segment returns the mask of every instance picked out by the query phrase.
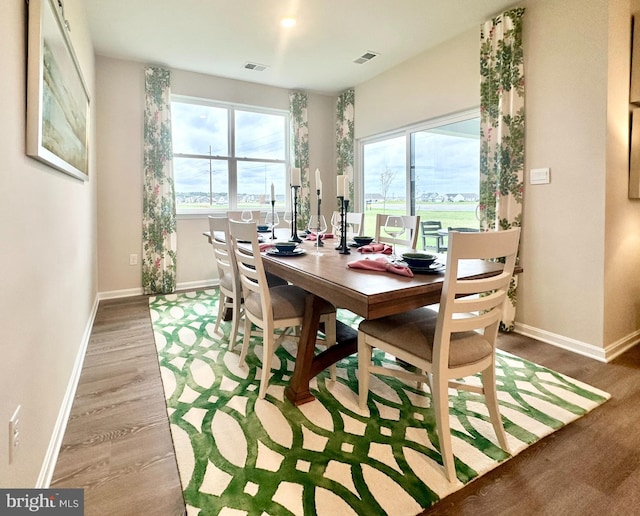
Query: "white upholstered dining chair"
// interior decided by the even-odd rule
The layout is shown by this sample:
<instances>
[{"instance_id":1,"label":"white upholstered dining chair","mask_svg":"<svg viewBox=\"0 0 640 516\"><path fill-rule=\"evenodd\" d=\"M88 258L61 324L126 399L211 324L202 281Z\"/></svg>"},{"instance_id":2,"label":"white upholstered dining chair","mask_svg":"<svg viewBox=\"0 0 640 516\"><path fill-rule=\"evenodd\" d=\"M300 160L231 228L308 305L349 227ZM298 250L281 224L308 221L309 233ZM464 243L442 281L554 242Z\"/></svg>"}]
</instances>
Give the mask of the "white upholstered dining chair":
<instances>
[{"instance_id":1,"label":"white upholstered dining chair","mask_svg":"<svg viewBox=\"0 0 640 516\"><path fill-rule=\"evenodd\" d=\"M396 245L407 247L414 249L416 248L419 233L420 223L420 216L410 216L406 215L402 217L404 223L405 233L395 240ZM385 243L392 244L394 239L389 236L384 234L383 228L389 214L376 214L375 241Z\"/></svg>"},{"instance_id":2,"label":"white upholstered dining chair","mask_svg":"<svg viewBox=\"0 0 640 516\"><path fill-rule=\"evenodd\" d=\"M358 332L359 390L359 401L361 408L365 408L368 397L370 374L394 376L411 381L417 381L420 389L425 382L430 387L440 449L446 478L451 482L456 478L450 430L448 388L457 388L483 394L498 442L505 451L509 450L498 406L495 370L495 344L505 301L515 265L520 233L520 227L503 231L475 233L450 232L445 275L438 311L425 307L395 315L361 322ZM502 272L489 278L458 280L459 264L467 259L490 259L504 258L505 262ZM418 368L416 373L403 369L394 369L372 364L372 348L380 349ZM481 372L482 387L453 381Z\"/></svg>"},{"instance_id":3,"label":"white upholstered dining chair","mask_svg":"<svg viewBox=\"0 0 640 516\"><path fill-rule=\"evenodd\" d=\"M257 228L255 223L245 223L230 220L229 224L231 239L237 262L240 280L243 292L245 312L245 326L243 344L239 362L245 363L250 337L252 323L263 330L262 363L259 398L265 398L273 355L285 332L276 337L275 330L293 328L302 325L307 292L301 288L293 285L268 286L257 237ZM336 343L336 308L328 302L322 302L320 322L324 325L324 345L330 346ZM335 367L331 370L332 378L335 379ZM238 240L249 244L238 244Z\"/></svg>"}]
</instances>

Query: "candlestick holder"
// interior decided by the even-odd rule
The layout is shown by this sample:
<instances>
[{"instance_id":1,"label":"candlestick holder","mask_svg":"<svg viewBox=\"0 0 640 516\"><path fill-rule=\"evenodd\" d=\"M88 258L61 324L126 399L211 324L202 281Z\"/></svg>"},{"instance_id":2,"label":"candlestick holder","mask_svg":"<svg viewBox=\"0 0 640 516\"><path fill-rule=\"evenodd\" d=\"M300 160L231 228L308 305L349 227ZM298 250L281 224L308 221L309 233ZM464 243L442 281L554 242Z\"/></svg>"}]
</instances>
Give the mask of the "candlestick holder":
<instances>
[{"instance_id":1,"label":"candlestick holder","mask_svg":"<svg viewBox=\"0 0 640 516\"><path fill-rule=\"evenodd\" d=\"M344 248L343 235L344 216L343 209L343 202L344 196L337 196L340 219L339 224L339 232L340 236L338 244L335 249L339 251Z\"/></svg>"},{"instance_id":2,"label":"candlestick holder","mask_svg":"<svg viewBox=\"0 0 640 516\"><path fill-rule=\"evenodd\" d=\"M320 190L318 189L316 190L317 194L317 210L318 220L320 220L321 210L321 203ZM323 247L324 245L320 233L320 228L318 228L316 232L317 247Z\"/></svg>"},{"instance_id":3,"label":"candlestick holder","mask_svg":"<svg viewBox=\"0 0 640 516\"><path fill-rule=\"evenodd\" d=\"M351 254L347 244L347 221L346 214L348 211L349 198L340 197L341 213L341 233L340 254Z\"/></svg>"},{"instance_id":4,"label":"candlestick holder","mask_svg":"<svg viewBox=\"0 0 640 516\"><path fill-rule=\"evenodd\" d=\"M298 191L301 185L290 185L293 190L294 197L293 202L293 216L290 241L300 243L302 240L298 237L297 218L297 213Z\"/></svg>"},{"instance_id":5,"label":"candlestick holder","mask_svg":"<svg viewBox=\"0 0 640 516\"><path fill-rule=\"evenodd\" d=\"M271 210L272 218L272 241L275 241L275 225L276 227L275 220L276 222L275 215L275 199L271 199L271 206L272 206Z\"/></svg>"}]
</instances>

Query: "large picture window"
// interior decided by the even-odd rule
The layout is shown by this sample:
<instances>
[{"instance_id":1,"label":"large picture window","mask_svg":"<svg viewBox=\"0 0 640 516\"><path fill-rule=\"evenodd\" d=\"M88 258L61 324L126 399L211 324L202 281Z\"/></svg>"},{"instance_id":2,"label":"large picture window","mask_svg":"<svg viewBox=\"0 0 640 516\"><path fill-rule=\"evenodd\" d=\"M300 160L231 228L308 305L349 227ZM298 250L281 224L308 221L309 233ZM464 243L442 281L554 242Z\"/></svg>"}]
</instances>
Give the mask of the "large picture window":
<instances>
[{"instance_id":1,"label":"large picture window","mask_svg":"<svg viewBox=\"0 0 640 516\"><path fill-rule=\"evenodd\" d=\"M176 204L178 213L194 213L235 209L266 209L270 206L271 185L273 182L277 203L288 205L288 190L287 165L289 161L289 129L288 112L214 102L175 96L172 100L172 129Z\"/></svg>"},{"instance_id":2,"label":"large picture window","mask_svg":"<svg viewBox=\"0 0 640 516\"><path fill-rule=\"evenodd\" d=\"M422 221L437 221L444 230L450 227L479 229L479 222L477 216L479 193L480 122L478 111L474 111L427 122L389 134L360 142L363 200L365 215L365 233L372 234L375 228L375 214L380 213L404 215L419 215ZM425 246L432 245L432 241L425 241Z\"/></svg>"}]
</instances>

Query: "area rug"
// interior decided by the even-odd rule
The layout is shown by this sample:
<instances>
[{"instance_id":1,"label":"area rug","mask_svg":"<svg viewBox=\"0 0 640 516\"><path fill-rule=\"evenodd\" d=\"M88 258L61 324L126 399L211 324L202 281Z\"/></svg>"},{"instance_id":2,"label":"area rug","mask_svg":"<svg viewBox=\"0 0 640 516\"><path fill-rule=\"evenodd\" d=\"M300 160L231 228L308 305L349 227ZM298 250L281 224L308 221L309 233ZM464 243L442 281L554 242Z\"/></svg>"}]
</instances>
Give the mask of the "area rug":
<instances>
[{"instance_id":1,"label":"area rug","mask_svg":"<svg viewBox=\"0 0 640 516\"><path fill-rule=\"evenodd\" d=\"M481 395L450 390L451 429L457 481L449 483L444 479L428 389L418 391L415 384L388 377L372 377L367 410L359 409L357 399L357 355L350 356L337 363L337 380L333 383L325 370L310 385L317 400L295 408L284 396L284 389L292 375L296 350L295 341L288 336L274 359L266 399L257 399L261 361L261 338L254 335L246 366L239 366L240 341L231 352L228 348L229 323L221 324L223 335L213 333L217 311L218 293L216 289L181 294L150 297L150 310L170 423L188 514L341 515L415 515L511 457L498 446ZM585 414L609 398L605 392L500 350L497 357L500 406L512 455ZM357 328L360 317L339 309L338 319ZM374 359L397 366L394 358L378 352Z\"/></svg>"}]
</instances>

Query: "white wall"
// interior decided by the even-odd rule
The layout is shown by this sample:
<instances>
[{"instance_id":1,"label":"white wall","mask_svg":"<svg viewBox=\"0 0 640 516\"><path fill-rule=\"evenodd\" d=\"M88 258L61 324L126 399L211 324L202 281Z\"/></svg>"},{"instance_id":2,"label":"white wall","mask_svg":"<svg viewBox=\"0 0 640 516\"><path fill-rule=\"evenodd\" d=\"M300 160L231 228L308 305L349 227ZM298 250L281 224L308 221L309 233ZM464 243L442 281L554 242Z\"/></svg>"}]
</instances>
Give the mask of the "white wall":
<instances>
[{"instance_id":1,"label":"white wall","mask_svg":"<svg viewBox=\"0 0 640 516\"><path fill-rule=\"evenodd\" d=\"M637 274L639 255L640 202L627 199L629 16L629 0L534 0L525 1L524 38L526 97L526 181L530 168L551 167L550 185L525 185L521 256L524 272L520 277L517 329L540 339L602 359L637 341L640 324L640 278ZM479 106L479 28L466 33L379 76L356 88L356 137L361 138L434 117Z\"/></svg>"},{"instance_id":2,"label":"white wall","mask_svg":"<svg viewBox=\"0 0 640 516\"><path fill-rule=\"evenodd\" d=\"M3 272L0 300L0 319L2 354L0 368L0 487L36 487L40 475L77 355L83 343L92 317L96 292L96 171L92 152L88 182L82 182L25 156L26 48L27 8L24 0L7 0L0 3L0 67L3 71L0 83L0 172L0 226L2 230L0 249L0 268ZM82 0L66 0L65 13L72 27L71 37L92 99L94 88L93 51L86 27L84 7ZM8 466L8 420L18 404L22 407L20 445L16 461ZM93 136L89 145L94 148Z\"/></svg>"},{"instance_id":3,"label":"white wall","mask_svg":"<svg viewBox=\"0 0 640 516\"><path fill-rule=\"evenodd\" d=\"M143 103L144 97L144 64L98 56L96 60L98 92L98 165L101 171L99 190L99 291L105 294L118 295L141 292L140 265L129 266L129 254L141 252ZM289 106L289 90L178 70L172 70L172 93L229 102L287 110ZM181 288L209 285L218 280L211 248L202 232L209 229L206 217L179 217L177 225L177 284ZM335 198L335 146L334 142L335 98L310 93L308 103L310 142L310 169L320 168L326 189L325 198ZM329 217L335 206L328 202L322 209ZM313 199L312 210L317 205Z\"/></svg>"}]
</instances>

